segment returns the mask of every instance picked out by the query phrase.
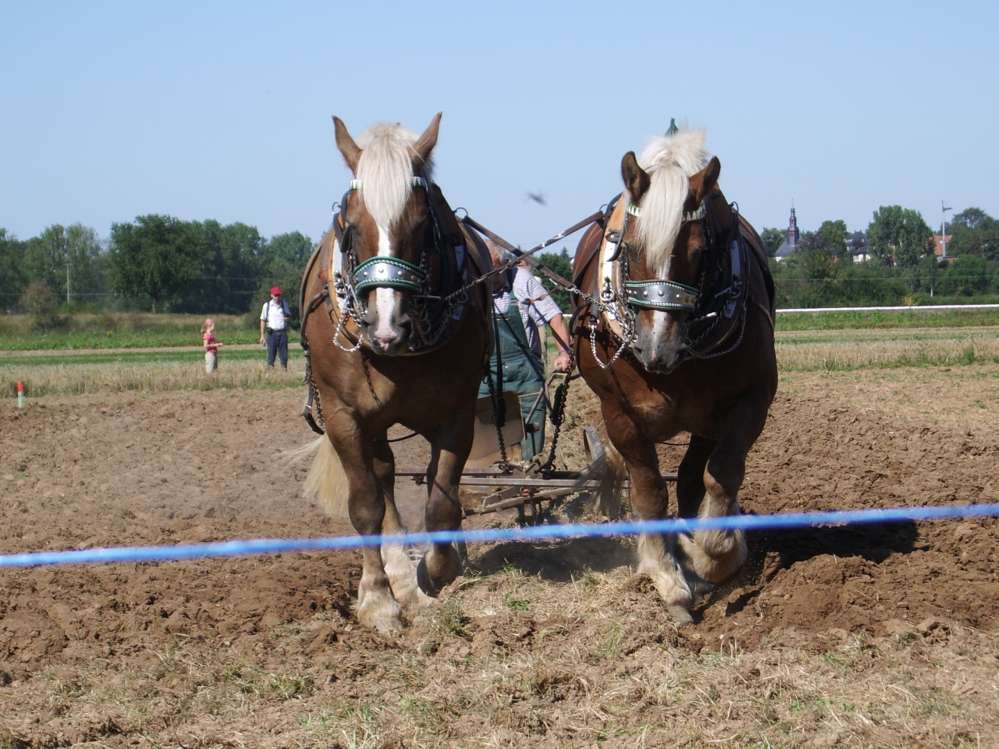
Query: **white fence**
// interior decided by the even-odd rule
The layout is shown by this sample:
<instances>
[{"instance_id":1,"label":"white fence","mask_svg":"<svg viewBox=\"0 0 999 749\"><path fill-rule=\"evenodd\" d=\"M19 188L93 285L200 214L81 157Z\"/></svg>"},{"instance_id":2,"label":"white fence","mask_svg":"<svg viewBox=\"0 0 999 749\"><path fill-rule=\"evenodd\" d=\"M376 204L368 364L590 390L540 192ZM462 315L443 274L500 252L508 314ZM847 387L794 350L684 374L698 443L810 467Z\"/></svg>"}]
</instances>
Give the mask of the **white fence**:
<instances>
[{"instance_id":1,"label":"white fence","mask_svg":"<svg viewBox=\"0 0 999 749\"><path fill-rule=\"evenodd\" d=\"M810 308L784 308L775 310L778 314L787 313L820 313L843 312L866 312L889 311L912 311L916 312L929 311L962 310L999 309L999 304L965 304L963 305L892 306L870 307L832 307Z\"/></svg>"}]
</instances>

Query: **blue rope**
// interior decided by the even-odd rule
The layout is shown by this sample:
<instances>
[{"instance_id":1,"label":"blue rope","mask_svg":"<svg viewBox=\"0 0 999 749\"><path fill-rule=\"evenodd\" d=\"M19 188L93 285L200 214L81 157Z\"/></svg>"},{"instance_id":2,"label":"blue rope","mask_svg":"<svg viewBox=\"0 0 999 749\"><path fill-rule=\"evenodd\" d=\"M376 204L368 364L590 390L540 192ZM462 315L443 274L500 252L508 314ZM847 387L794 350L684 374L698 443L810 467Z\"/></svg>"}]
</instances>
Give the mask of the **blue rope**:
<instances>
[{"instance_id":1,"label":"blue rope","mask_svg":"<svg viewBox=\"0 0 999 749\"><path fill-rule=\"evenodd\" d=\"M633 535L644 533L676 534L704 530L772 530L847 524L873 524L999 516L999 503L938 507L895 508L767 515L743 515L698 519L668 519L639 522L615 522L599 524L572 524L526 527L428 532L380 536L376 535L301 539L260 539L167 546L119 547L64 551L34 552L0 555L0 567L29 567L76 564L98 564L170 561L297 552L355 549L380 546L387 543L414 544L461 542L476 543Z\"/></svg>"}]
</instances>

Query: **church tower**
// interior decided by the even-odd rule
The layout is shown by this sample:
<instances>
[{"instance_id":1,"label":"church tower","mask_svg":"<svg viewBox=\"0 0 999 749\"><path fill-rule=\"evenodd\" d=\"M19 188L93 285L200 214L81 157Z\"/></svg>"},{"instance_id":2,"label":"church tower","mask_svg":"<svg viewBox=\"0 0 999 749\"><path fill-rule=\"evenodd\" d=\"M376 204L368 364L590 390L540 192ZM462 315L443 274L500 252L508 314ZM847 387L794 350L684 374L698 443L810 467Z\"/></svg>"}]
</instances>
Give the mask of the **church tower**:
<instances>
[{"instance_id":1,"label":"church tower","mask_svg":"<svg viewBox=\"0 0 999 749\"><path fill-rule=\"evenodd\" d=\"M786 243L792 248L796 248L800 238L800 233L798 228L795 209L792 202L788 228L786 234Z\"/></svg>"},{"instance_id":2,"label":"church tower","mask_svg":"<svg viewBox=\"0 0 999 749\"><path fill-rule=\"evenodd\" d=\"M779 262L789 257L796 252L800 238L795 209L792 201L792 203L788 226L785 234L785 238L774 255L775 259Z\"/></svg>"}]
</instances>

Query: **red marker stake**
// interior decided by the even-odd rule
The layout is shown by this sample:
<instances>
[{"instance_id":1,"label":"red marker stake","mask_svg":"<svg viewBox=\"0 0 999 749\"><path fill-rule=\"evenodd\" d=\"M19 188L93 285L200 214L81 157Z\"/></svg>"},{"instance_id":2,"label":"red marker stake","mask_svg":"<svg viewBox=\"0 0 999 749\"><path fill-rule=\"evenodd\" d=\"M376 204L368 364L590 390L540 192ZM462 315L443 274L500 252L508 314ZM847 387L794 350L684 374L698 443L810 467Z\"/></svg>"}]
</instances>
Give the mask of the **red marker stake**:
<instances>
[{"instance_id":1,"label":"red marker stake","mask_svg":"<svg viewBox=\"0 0 999 749\"><path fill-rule=\"evenodd\" d=\"M22 410L25 406L25 390L23 382L18 381L16 384L17 400L17 408Z\"/></svg>"}]
</instances>

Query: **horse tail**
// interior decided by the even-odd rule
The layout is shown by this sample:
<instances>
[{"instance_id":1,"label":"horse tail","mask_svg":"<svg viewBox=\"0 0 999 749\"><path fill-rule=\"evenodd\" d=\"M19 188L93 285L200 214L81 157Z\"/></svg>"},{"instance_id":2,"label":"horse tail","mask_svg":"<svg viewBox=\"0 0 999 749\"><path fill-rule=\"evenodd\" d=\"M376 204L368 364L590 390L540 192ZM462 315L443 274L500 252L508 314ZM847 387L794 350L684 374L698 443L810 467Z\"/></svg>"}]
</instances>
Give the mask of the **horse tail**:
<instances>
[{"instance_id":1,"label":"horse tail","mask_svg":"<svg viewBox=\"0 0 999 749\"><path fill-rule=\"evenodd\" d=\"M621 454L609 441L605 443L599 439L595 429L588 427L584 430L584 441L591 458L590 466L581 473L576 483L580 486L589 481L599 481L595 494L595 509L610 519L620 519L623 515L623 503L624 485L629 476L626 462Z\"/></svg>"},{"instance_id":2,"label":"horse tail","mask_svg":"<svg viewBox=\"0 0 999 749\"><path fill-rule=\"evenodd\" d=\"M348 481L340 460L328 437L324 435L288 452L287 456L293 461L298 462L311 457L312 461L303 485L303 496L311 501L315 502L330 516L336 518L346 518L348 514Z\"/></svg>"}]
</instances>

